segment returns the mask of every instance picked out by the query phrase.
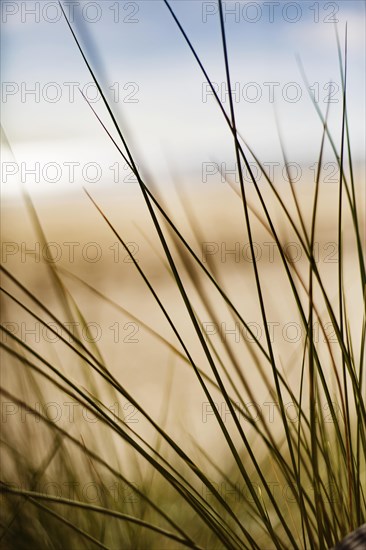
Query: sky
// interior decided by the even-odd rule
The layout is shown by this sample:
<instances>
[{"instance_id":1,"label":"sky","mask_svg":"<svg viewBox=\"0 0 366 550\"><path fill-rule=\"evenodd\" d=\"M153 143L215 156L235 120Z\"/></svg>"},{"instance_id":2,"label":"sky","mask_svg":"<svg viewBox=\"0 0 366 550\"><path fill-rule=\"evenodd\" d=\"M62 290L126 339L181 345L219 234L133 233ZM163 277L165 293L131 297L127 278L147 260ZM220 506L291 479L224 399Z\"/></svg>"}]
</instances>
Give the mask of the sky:
<instances>
[{"instance_id":1,"label":"sky","mask_svg":"<svg viewBox=\"0 0 366 550\"><path fill-rule=\"evenodd\" d=\"M303 0L298 2L232 1L223 2L234 104L239 132L265 163L277 162L281 157L277 120L289 161L312 164L318 155L322 129L299 69L300 58L314 97L323 114L329 102L330 129L340 144L342 95L335 26L343 48L346 23L348 30L348 106L353 156L358 161L362 160L365 144L365 2L358 0L309 2ZM210 163L223 164L229 170L235 168L231 134L206 81L163 0L70 0L63 2L63 7L89 61L97 74L139 166L156 177L166 176L173 169L188 177L210 170ZM19 178L39 186L72 184L81 177L88 181L129 179L129 172L90 107L94 109L115 137L112 125L58 4L55 0L29 1L1 0L2 45L2 126L12 151L4 153L3 179L6 193ZM170 4L198 53L227 111L229 106L217 1L191 0L171 0ZM36 170L33 176L26 171L32 167Z\"/></svg>"}]
</instances>

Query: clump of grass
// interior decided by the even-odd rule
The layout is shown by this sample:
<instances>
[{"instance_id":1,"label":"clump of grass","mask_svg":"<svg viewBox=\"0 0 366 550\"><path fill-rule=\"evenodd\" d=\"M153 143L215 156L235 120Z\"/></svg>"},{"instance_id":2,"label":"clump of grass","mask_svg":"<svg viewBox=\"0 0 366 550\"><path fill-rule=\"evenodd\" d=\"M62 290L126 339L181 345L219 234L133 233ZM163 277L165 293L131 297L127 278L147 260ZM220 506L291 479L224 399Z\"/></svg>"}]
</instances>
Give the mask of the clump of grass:
<instances>
[{"instance_id":1,"label":"clump of grass","mask_svg":"<svg viewBox=\"0 0 366 550\"><path fill-rule=\"evenodd\" d=\"M124 249L154 299L174 337L173 343L148 324L134 318L181 362L192 370L217 423L221 444L227 451L224 465L195 441L191 452L166 429L164 420L169 410L169 389L158 420L128 390L103 357L103 351L95 344L86 343L77 329L61 337L60 348L78 367L71 376L60 359L30 345L4 326L3 357L13 371L1 391L5 403L21 409L34 423L6 424L3 431L3 510L1 540L8 548L181 548L311 548L330 548L366 520L365 494L366 418L364 391L365 320L348 318L348 293L344 283L343 218L346 207L351 215L360 278L359 299L364 301L365 278L361 221L359 217L347 114L347 50L338 45L343 91L343 102L340 143L328 131L328 109L324 115L314 102L322 127L319 139L318 164L310 220L304 217L295 185L288 174L292 207L285 202L260 160L240 136L231 94L227 114L198 55L168 1L164 0L172 18L204 75L224 117L233 140L240 184L237 191L243 210L243 234L247 235L253 259L256 227L259 223L279 249L283 282L287 287L306 335L293 361L297 371L296 384L289 378L291 350L283 369L268 328L268 299L259 263L253 262L253 279L258 309L265 332L264 345L246 321L242 297L231 298L212 259L204 263L157 196L143 179L126 139L70 23L66 20L76 44L97 86L119 139L114 139L101 117L90 107L105 132L135 176L160 244L160 253L190 321L195 341L186 340L149 278L110 219L87 190L86 195ZM337 298L332 297L314 255L323 158L326 141L330 143L339 166L337 233L338 237ZM8 303L44 326L51 320L55 328L47 329L57 335L62 317L4 266L2 291ZM234 320L246 328L253 342L245 344L251 363L244 366L226 339L221 347L204 333L200 311L208 312L213 323L217 321L213 292ZM124 308L86 282L51 262L46 266L65 318L86 324L75 294L68 289L72 280L95 299L125 313ZM74 400L99 421L80 436L74 434L31 405L33 397ZM295 265L285 250L279 227L252 171L249 158L255 161L287 225L306 256L306 271ZM255 421L246 398L254 402L256 390L251 377L254 368L281 415L275 430L260 409ZM138 429L107 407L108 399L126 399L138 412L142 421ZM231 90L230 65L221 0L219 14L227 87ZM25 192L26 204L41 243L47 242L30 196ZM259 207L251 206L243 174L243 163L250 175ZM56 479L74 489L65 497L45 488ZM273 489L272 479L290 491L291 499L278 498ZM188 203L182 199L197 242L202 240ZM231 499L225 497L211 478L219 476L230 489ZM89 501L82 489L87 481L98 494L98 503ZM216 406L218 396L227 408L232 422L226 424ZM314 337L313 328L316 319L325 338L324 350ZM285 408L289 400L297 412L298 424L290 422ZM122 486L128 491L129 499L115 499L115 488ZM332 323L337 345L332 347L325 324ZM198 340L203 359L197 362L193 350ZM320 412L323 406L329 411L330 424Z\"/></svg>"}]
</instances>

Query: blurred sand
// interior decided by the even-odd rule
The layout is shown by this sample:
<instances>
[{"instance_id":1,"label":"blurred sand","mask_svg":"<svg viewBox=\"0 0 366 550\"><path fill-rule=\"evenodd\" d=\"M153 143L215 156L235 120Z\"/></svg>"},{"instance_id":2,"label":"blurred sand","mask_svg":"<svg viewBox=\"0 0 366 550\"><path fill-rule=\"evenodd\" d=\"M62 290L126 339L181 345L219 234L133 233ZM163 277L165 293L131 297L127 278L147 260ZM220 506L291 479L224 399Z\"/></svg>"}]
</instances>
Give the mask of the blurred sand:
<instances>
[{"instance_id":1,"label":"blurred sand","mask_svg":"<svg viewBox=\"0 0 366 550\"><path fill-rule=\"evenodd\" d=\"M167 409L166 423L177 439L187 443L187 433L200 442L217 449L217 426L192 369L128 315L123 315L94 296L77 282L64 278L85 319L96 324L99 334L98 345L110 369L131 394L157 419ZM54 243L45 251L60 255L55 266L66 268L99 290L181 349L168 324L134 266L103 219L81 190L68 195L34 196L34 203L48 243ZM248 241L240 200L227 185L203 185L199 187L185 186L184 194L201 236L196 239L175 192L161 192L163 200L178 227L207 267L205 251L209 250L220 282L253 330L260 330L259 339L266 346L248 247ZM123 239L131 245L136 258L170 314L199 367L208 374L210 369L177 289L168 273L160 245L138 188L122 188L106 191L99 188L90 191ZM276 358L297 392L305 335L278 252L270 243L273 239L251 215L254 240L261 255L258 264L269 320L272 324L274 349ZM174 255L193 306L206 330L216 331L211 338L236 382L237 379L224 345L226 327L228 344L255 394L257 404L269 415L271 398L262 383L248 349L251 345L235 328L234 320L211 284L195 269L196 280L193 284L175 250ZM66 322L65 313L57 302L44 262L37 263L33 254L25 254L24 247L34 249L37 238L24 205L20 200L6 197L3 202L3 264ZM337 231L336 222L338 189L328 184L321 189L316 238L319 256L318 266L330 298L336 305L337 289ZM362 311L361 293L351 221L345 205L343 223L345 271L348 314L357 328ZM40 327L40 342L33 333L26 336L27 344L36 346L62 365L65 372L75 380L83 381L80 369L62 343L48 343ZM288 249L290 254L298 253L297 239L266 190L264 194L283 243L296 243ZM34 321L4 298L3 322L17 323L18 332L34 327ZM313 189L302 187L297 190L306 225L310 222ZM305 280L309 280L307 263L304 253L294 265ZM201 300L205 295L215 312L217 325L206 325L214 321ZM284 186L278 189L288 205L292 204L289 188ZM319 331L320 354L329 360L323 337ZM258 202L249 188L249 201L260 212ZM326 319L324 302L319 300L319 312ZM306 313L307 309L305 294L297 282ZM4 287L13 291L15 287L4 277ZM359 214L364 221L363 201L359 200ZM7 370L5 380L11 385L12 374ZM246 401L251 400L239 384L240 391ZM222 412L229 426L230 419L223 407ZM223 397L217 396L220 411ZM114 400L104 394L107 403ZM270 378L269 366L264 363ZM104 393L98 381L98 389Z\"/></svg>"}]
</instances>

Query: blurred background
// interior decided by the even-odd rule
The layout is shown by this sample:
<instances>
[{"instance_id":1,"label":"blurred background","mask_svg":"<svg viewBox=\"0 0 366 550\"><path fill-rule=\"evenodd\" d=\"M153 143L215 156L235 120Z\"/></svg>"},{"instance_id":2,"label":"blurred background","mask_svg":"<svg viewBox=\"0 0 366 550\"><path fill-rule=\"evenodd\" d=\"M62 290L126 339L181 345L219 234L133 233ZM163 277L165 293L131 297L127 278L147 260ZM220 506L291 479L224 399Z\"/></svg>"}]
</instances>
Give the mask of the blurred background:
<instances>
[{"instance_id":1,"label":"blurred background","mask_svg":"<svg viewBox=\"0 0 366 550\"><path fill-rule=\"evenodd\" d=\"M47 270L47 260L72 273L125 308L124 314L99 298L79 281L60 275L95 333L87 345L97 343L111 370L155 418L169 409L164 421L185 448L195 448L193 439L226 456L221 434L194 375L182 358L154 337L144 323L179 348L176 339L128 255L83 191L83 186L92 194L126 243L168 309L202 370L211 373L167 265L135 178L90 108L90 104L119 144L119 139L57 2L2 1L2 184L3 264L49 306L64 323L68 321ZM107 97L142 175L203 262L210 267L265 347L265 342L241 202L225 180L225 175L237 190L238 185L232 137L208 85L163 0L62 1L62 6ZM336 33L337 28L343 53L346 24L348 29L348 116L361 223L364 228L363 164L365 147L365 5L363 1L343 0L335 2L228 1L223 4L238 131L255 151L291 211L296 216L279 139L280 132L306 225L310 224L315 177L323 129L299 69L302 63L315 103L324 116L329 103L329 125L339 153L342 123L342 96ZM276 358L295 387L299 380L305 334L281 262L267 228L251 214L268 317L272 324ZM202 326L227 364L232 365L234 356L249 377L260 405L269 415L271 396L253 367L251 341L236 324L224 304L202 280L202 272L189 264L164 224L162 224ZM229 109L217 1L174 0L170 3L204 65L228 113ZM329 143L325 143L316 239L319 268L332 301L337 299L337 210L339 169ZM78 370L58 340L54 345L48 333L17 306L5 299L3 319L21 338L63 367L70 377L88 385L88 374ZM357 328L362 306L351 217L346 205L343 219L348 313ZM287 242L300 276L309 276L306 258L257 166L253 168L283 244ZM29 191L45 235L46 247L22 198L22 186ZM248 174L244 172L250 205L260 211ZM33 388L16 382L18 391L34 402ZM325 336L319 331L319 353L328 358ZM4 378L9 386L15 385L11 363ZM326 307L321 303L318 314L327 323ZM111 405L113 399L100 387L101 396ZM298 282L301 298L308 300ZM218 393L218 406L225 405ZM233 355L228 355L227 341Z\"/></svg>"},{"instance_id":2,"label":"blurred background","mask_svg":"<svg viewBox=\"0 0 366 550\"><path fill-rule=\"evenodd\" d=\"M354 162L360 162L365 148L365 131L362 122L365 117L365 6L363 1L348 0L335 2L274 2L224 1L224 15L227 31L232 83L238 127L242 135L265 163L283 162L275 119L277 113L289 161L305 165L303 181L313 176L321 135L321 125L311 102L299 68L299 58L302 63L314 98L323 113L330 100L330 129L340 141L342 97L335 28L337 26L343 51L346 23L348 27L348 79L349 117ZM134 1L120 0L86 1L63 2L64 9L128 139L137 162L145 172L167 185L173 169L183 177L198 184L220 182L220 176L210 162L223 163L226 171L235 170L232 139L207 83L163 0ZM98 93L56 1L1 1L3 27L2 38L2 107L3 127L16 159L3 152L3 161L25 165L3 167L3 193L15 193L19 177L36 192L74 190L79 184L96 182L105 189L117 182L129 185L130 174L81 94L81 89L109 128L113 131ZM172 0L171 5L202 61L227 111L229 107L220 35L218 8L216 1ZM283 165L273 172L281 179ZM26 172L37 162L36 174Z\"/></svg>"}]
</instances>

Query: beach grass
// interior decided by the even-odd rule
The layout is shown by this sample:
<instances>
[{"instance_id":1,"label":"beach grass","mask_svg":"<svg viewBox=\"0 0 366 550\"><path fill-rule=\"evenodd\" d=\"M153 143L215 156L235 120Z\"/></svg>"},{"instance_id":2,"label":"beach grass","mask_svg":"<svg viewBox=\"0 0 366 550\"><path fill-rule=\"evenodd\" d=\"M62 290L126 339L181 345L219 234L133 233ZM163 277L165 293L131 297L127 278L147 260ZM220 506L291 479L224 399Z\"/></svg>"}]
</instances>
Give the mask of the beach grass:
<instances>
[{"instance_id":1,"label":"beach grass","mask_svg":"<svg viewBox=\"0 0 366 550\"><path fill-rule=\"evenodd\" d=\"M357 199L358 187L351 152L351 134L347 114L347 30L344 45L337 41L342 88L342 113L339 136L332 135L328 127L329 102L324 114L314 100L314 112L319 118L317 171L312 190L310 214L302 208L298 189L289 172L286 199L241 134L231 93L227 112L194 47L168 1L164 1L180 34L210 87L227 125L228 137L232 139L238 173L239 187L229 181L240 201L242 234L248 240L251 257L255 258L256 232L259 226L279 251L281 284L304 332L294 354L290 344L279 352L270 332L271 291L271 273L254 260L251 264L250 300L254 301L264 336L261 340L246 316L246 286L243 282L241 294L233 295L225 283L225 265L218 267L209 255L204 262L196 243L202 243L201 229L183 192L180 199L190 223L188 238L173 218L162 197L142 177L131 148L70 22L69 33L99 90L105 106L105 119L89 104L91 114L132 171L154 229L154 248L178 297L174 307L162 298L143 262L136 259L124 237L90 190L85 189L85 202L90 204L122 247L161 314L165 330L127 310L127 314L170 356L169 372L180 366L194 380L215 423L218 453L212 453L186 429L185 437L177 436L166 418L173 414L170 376L161 381L164 393L159 414L151 413L149 406L131 394L117 370L105 360L103 347L84 337L78 327L88 323L77 295L80 291L102 305L126 315L126 308L79 276L51 261L42 266L58 305L33 290L6 266L2 267L2 292L4 303L21 317L34 320L58 338L58 346L33 346L3 323L2 349L5 368L1 391L6 418L2 431L3 452L1 542L4 548L52 548L169 549L183 547L213 549L328 549L366 521L365 478L366 474L365 337L364 306L357 319L349 316L350 300L365 304L364 220ZM339 167L339 181L334 193L338 213L331 222L337 236L337 262L332 272L337 291L331 292L315 254L324 151L329 146ZM218 302L232 320L246 329L251 341L241 342L243 356L228 338L220 342L205 331L202 317L219 326ZM35 402L78 403L93 422L71 430L35 406ZM231 89L230 60L222 4L219 0L219 18L227 87ZM48 242L31 196L24 190L25 205L40 243ZM284 226L298 244L305 258L302 266L293 262L284 244ZM276 423L259 406L254 417L252 404L258 402L257 384L275 405ZM137 413L140 422L134 423L108 405L123 400ZM350 295L346 282L349 261L356 265L356 295ZM183 312L191 331L183 331L176 319L176 308ZM267 183L259 185L251 167L254 161ZM354 255L345 254L344 242L353 241ZM317 322L322 338L315 338L313 325ZM217 403L222 403L230 420L226 421ZM250 191L244 177L245 168L251 179ZM289 414L289 403L296 419L294 423ZM15 413L22 410L22 422ZM272 214L275 207L281 218Z\"/></svg>"}]
</instances>

